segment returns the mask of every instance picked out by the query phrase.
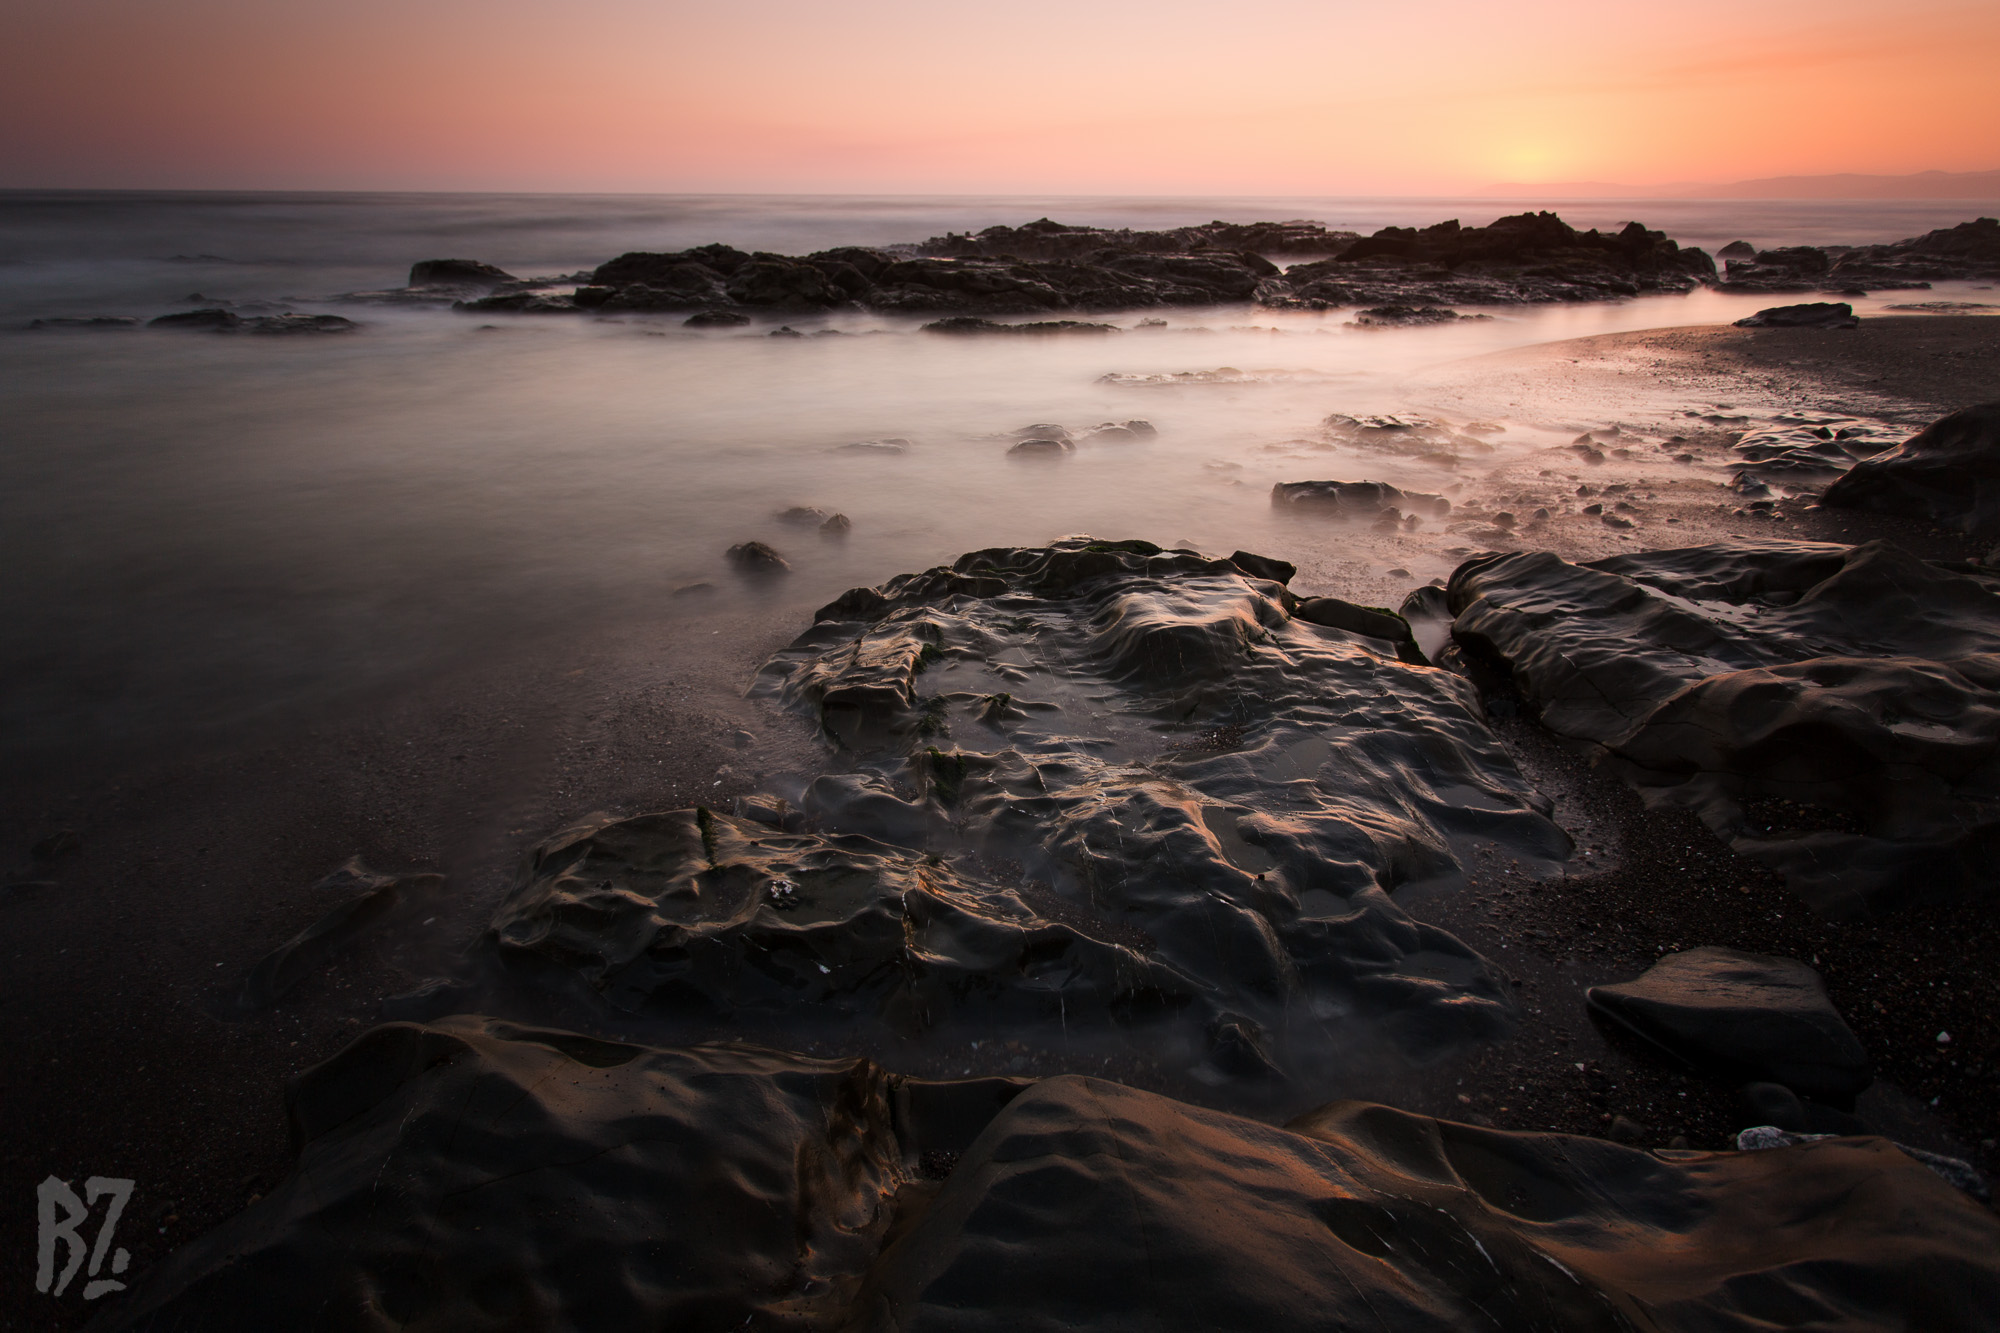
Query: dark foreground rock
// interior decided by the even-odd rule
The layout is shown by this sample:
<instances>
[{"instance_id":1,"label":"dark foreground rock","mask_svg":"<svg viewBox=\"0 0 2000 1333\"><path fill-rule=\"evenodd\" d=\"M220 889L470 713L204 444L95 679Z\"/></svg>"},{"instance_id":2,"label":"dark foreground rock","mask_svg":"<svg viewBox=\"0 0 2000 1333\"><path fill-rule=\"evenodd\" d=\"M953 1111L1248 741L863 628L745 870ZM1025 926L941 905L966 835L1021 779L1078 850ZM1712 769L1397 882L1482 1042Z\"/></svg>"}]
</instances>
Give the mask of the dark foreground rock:
<instances>
[{"instance_id":1,"label":"dark foreground rock","mask_svg":"<svg viewBox=\"0 0 2000 1333\"><path fill-rule=\"evenodd\" d=\"M1834 1007L1817 972L1800 961L1707 946L1669 955L1632 982L1591 987L1585 995L1593 1014L1673 1056L1739 1083L1777 1082L1803 1097L1845 1106L1873 1080L1867 1054Z\"/></svg>"},{"instance_id":2,"label":"dark foreground rock","mask_svg":"<svg viewBox=\"0 0 2000 1333\"><path fill-rule=\"evenodd\" d=\"M1313 480L1275 483L1270 497L1274 509L1309 512L1345 519L1366 518L1400 524L1406 517L1442 518L1451 511L1450 500L1434 494L1407 492L1387 483L1364 481Z\"/></svg>"},{"instance_id":3,"label":"dark foreground rock","mask_svg":"<svg viewBox=\"0 0 2000 1333\"><path fill-rule=\"evenodd\" d=\"M1860 509L1925 520L1975 534L2000 533L2000 402L1964 408L1938 421L1900 445L1862 461L1828 487L1820 502L1828 507Z\"/></svg>"},{"instance_id":4,"label":"dark foreground rock","mask_svg":"<svg viewBox=\"0 0 2000 1333\"><path fill-rule=\"evenodd\" d=\"M828 744L827 769L792 792L788 832L695 809L588 826L549 845L495 922L495 945L515 966L626 1010L772 1016L910 1036L953 1024L1005 1022L1026 1041L1144 1056L1196 1079L1266 1078L1375 1045L1421 1058L1506 1029L1514 1003L1493 968L1455 937L1409 918L1389 896L1406 883L1455 881L1473 838L1535 863L1564 857L1569 845L1481 719L1475 693L1463 678L1402 660L1408 625L1367 608L1304 607L1283 586L1195 552L1079 539L1040 549L993 549L842 597L762 672L755 692L811 716Z\"/></svg>"},{"instance_id":5,"label":"dark foreground rock","mask_svg":"<svg viewBox=\"0 0 2000 1333\"><path fill-rule=\"evenodd\" d=\"M1749 1333L1811 1319L1820 1327L1983 1331L2000 1302L2000 1226L1991 1213L1882 1138L1838 1138L1750 1152L1653 1154L1596 1140L1475 1128L1358 1102L1333 1103L1279 1128L1094 1079L920 1081L860 1061L813 1060L745 1047L648 1048L472 1017L378 1028L293 1082L287 1097L298 1165L269 1196L153 1269L91 1326L99 1330L432 1328L921 1330L1265 1328Z\"/></svg>"},{"instance_id":6,"label":"dark foreground rock","mask_svg":"<svg viewBox=\"0 0 2000 1333\"><path fill-rule=\"evenodd\" d=\"M1859 326L1860 321L1848 303L1817 302L1767 308L1734 322L1736 327L1746 327L1851 329Z\"/></svg>"},{"instance_id":7,"label":"dark foreground rock","mask_svg":"<svg viewBox=\"0 0 2000 1333\"><path fill-rule=\"evenodd\" d=\"M1736 850L1782 871L1793 889L1821 910L1842 915L1914 899L1991 894L2000 841L2000 580L1966 567L1942 568L1879 541L1855 548L1815 543L1749 544L1639 553L1576 566L1548 553L1479 557L1454 572L1449 589L1455 642L1506 691L1515 691L1556 733L1589 742L1649 800L1688 807Z\"/></svg>"}]
</instances>

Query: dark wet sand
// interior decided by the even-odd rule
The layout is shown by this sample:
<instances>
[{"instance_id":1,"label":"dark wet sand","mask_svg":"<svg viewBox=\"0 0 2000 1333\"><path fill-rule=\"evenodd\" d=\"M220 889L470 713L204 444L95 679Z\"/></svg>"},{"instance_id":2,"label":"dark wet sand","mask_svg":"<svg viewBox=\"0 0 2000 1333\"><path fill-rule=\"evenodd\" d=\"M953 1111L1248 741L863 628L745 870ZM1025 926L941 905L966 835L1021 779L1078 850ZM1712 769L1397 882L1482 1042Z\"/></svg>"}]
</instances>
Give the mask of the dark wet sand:
<instances>
[{"instance_id":1,"label":"dark wet sand","mask_svg":"<svg viewBox=\"0 0 2000 1333\"><path fill-rule=\"evenodd\" d=\"M756 779L727 734L753 717L713 706L805 624L778 615L737 636L729 661L664 630L636 630L620 644L542 649L522 660L479 664L420 687L173 754L88 756L15 767L0 783L0 868L21 885L0 891L8 963L0 1003L7 1141L0 1151L0 1197L26 1202L42 1177L132 1176L138 1189L116 1242L132 1250L134 1271L241 1208L289 1167L281 1082L375 1022L380 1001L441 970L476 936L523 849L577 814L723 802ZM1732 1090L1665 1070L1609 1044L1582 1015L1581 986L1633 975L1661 951L1710 943L1819 958L1833 994L1882 1070L1862 1110L1907 1141L2000 1163L1991 1145L2000 1128L2000 986L1992 961L2000 929L1944 909L1908 914L1877 924L1829 926L1688 819L1653 814L1525 723L1501 729L1523 771L1546 788L1592 858L1566 879L1531 887L1498 865L1479 870L1472 894L1404 906L1457 932L1516 976L1530 1019L1517 1036L1474 1059L1420 1075L1385 1098L1414 1110L1516 1128L1603 1134L1614 1113L1642 1123L1650 1145L1718 1146L1746 1121ZM1511 382L1625 388L1646 402L1811 407L1917 422L2000 394L2000 318L1910 317L1868 320L1859 331L1676 329L1584 340L1464 363L1437 381L1441 397L1467 400ZM217 1016L228 982L323 910L308 886L356 854L378 870L445 870L448 897L392 942L364 943L273 1011L247 1020ZM1629 536L1570 515L1521 540L1577 558L1736 537L1892 538L1924 556L1966 558L1979 552L1959 534L1784 505L1780 521L1739 518L1715 471L1677 470L1663 458L1642 464L1662 498ZM0 1329L73 1327L87 1311L73 1291L61 1308L32 1291L32 1264L16 1261L0 1276ZM1381 601L1339 577L1338 537L1320 560L1302 559L1301 588ZM18 1257L34 1253L33 1207L8 1207L0 1237ZM27 849L66 828L80 833L80 848L37 861ZM764 733L752 753L786 750L801 738Z\"/></svg>"}]
</instances>

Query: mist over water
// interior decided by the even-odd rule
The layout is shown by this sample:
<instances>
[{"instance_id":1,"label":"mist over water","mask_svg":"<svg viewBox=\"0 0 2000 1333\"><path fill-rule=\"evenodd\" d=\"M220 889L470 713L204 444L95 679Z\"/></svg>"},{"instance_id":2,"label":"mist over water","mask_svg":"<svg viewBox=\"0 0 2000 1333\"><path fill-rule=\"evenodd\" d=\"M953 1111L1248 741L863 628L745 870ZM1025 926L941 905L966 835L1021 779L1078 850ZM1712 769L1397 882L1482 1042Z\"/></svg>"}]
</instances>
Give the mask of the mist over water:
<instances>
[{"instance_id":1,"label":"mist over water","mask_svg":"<svg viewBox=\"0 0 2000 1333\"><path fill-rule=\"evenodd\" d=\"M1120 227L1305 216L1355 231L1457 218L1481 224L1520 206L1493 200L772 199L768 198L0 194L0 421L0 617L0 726L17 752L195 728L398 680L491 647L648 620L696 620L720 638L738 598L794 612L799 628L832 595L988 545L1039 543L1074 532L1281 554L1289 539L1268 505L1271 483L1354 471L1354 460L1298 454L1326 414L1424 410L1413 374L1458 358L1587 334L1730 320L1771 301L1701 292L1585 306L1496 308L1493 319L1427 329L1357 330L1349 312L1281 313L1246 306L1103 316L1123 333L1042 338L951 338L917 332L921 320L854 314L790 321L810 338L767 337L772 325L694 332L673 317L515 318L331 303L333 293L400 285L414 259L479 258L524 275L572 272L629 249L675 249L712 240L797 254L838 244L886 244L1039 217ZM1610 226L1635 217L1691 245L1888 241L1966 219L1966 203L1583 202L1560 207L1572 224ZM195 295L344 314L364 324L354 334L313 339L25 329L36 315L158 315ZM1090 444L1052 463L1011 458L1009 432L1036 422L1081 428L1136 418L1159 429L1146 441ZM778 584L747 588L723 562L726 547L755 537L780 548L795 570ZM1495 463L1577 428L1524 404L1495 439ZM1444 491L1465 476L1408 459L1368 460L1368 479ZM852 535L838 542L773 519L792 504L848 514ZM1204 383L1105 381L1225 370ZM891 437L909 441L901 455L840 448ZM707 581L711 597L671 595Z\"/></svg>"}]
</instances>

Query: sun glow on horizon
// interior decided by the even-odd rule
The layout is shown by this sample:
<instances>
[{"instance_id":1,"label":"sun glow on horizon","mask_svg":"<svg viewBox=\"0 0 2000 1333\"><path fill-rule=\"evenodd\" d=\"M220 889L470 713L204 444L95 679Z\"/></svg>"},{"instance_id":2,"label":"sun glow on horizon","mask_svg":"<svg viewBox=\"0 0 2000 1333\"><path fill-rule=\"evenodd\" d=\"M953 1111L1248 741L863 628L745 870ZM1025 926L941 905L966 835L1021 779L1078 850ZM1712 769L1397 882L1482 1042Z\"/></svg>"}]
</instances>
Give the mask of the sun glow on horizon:
<instances>
[{"instance_id":1,"label":"sun glow on horizon","mask_svg":"<svg viewBox=\"0 0 2000 1333\"><path fill-rule=\"evenodd\" d=\"M1223 25L1191 0L1158 0L1141 14L1119 0L1020 0L1007 20L887 0L840 7L770 0L752 16L680 3L580 0L562 10L529 0L352 0L339 8L287 0L117 0L115 7L13 0L14 28L0 58L0 186L850 192L1443 193L1500 181L1597 180L1635 185L1841 171L1994 170L2000 157L2000 6L1924 3L1891 9L1879 0L1690 0L1666 31L1655 13L1571 0L1528 0L1503 12L1465 0L1412 0L1392 13L1346 0L1266 0Z\"/></svg>"}]
</instances>

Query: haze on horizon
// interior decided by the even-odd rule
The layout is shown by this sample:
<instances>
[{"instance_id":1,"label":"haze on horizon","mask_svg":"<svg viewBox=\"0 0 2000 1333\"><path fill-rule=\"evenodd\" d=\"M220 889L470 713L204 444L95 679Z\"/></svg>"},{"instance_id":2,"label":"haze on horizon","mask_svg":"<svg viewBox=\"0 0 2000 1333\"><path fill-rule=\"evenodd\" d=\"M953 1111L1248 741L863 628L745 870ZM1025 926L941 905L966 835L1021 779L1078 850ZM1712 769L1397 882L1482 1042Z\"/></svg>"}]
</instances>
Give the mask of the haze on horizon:
<instances>
[{"instance_id":1,"label":"haze on horizon","mask_svg":"<svg viewBox=\"0 0 2000 1333\"><path fill-rule=\"evenodd\" d=\"M0 188L342 189L848 193L1331 194L1455 193L1501 182L1601 180L1640 186L1798 174L1992 170L2000 160L2000 6L1915 0L1693 0L1672 10L1552 0L1502 7L1465 0L1410 0L1395 8L1346 0L1267 0L1229 12L1184 0L1022 0L1002 11L889 0L834 5L770 0L754 9L641 0L348 0L4 0L11 38L0 51Z\"/></svg>"}]
</instances>

